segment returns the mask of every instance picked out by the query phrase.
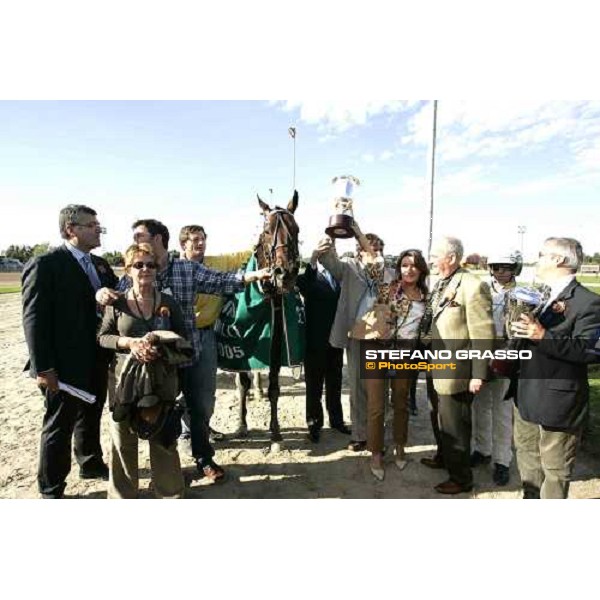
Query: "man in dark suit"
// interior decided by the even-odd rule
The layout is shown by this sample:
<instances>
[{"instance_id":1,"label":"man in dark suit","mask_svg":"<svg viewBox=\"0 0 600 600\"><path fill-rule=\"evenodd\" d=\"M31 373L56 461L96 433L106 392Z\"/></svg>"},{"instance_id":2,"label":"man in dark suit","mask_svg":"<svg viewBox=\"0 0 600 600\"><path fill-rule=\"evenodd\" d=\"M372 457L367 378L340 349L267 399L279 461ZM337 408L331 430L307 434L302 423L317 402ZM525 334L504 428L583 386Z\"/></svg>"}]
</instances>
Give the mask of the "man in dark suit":
<instances>
[{"instance_id":1,"label":"man in dark suit","mask_svg":"<svg viewBox=\"0 0 600 600\"><path fill-rule=\"evenodd\" d=\"M60 233L65 241L64 245L28 262L22 276L23 325L30 358L28 365L31 376L35 378L45 397L45 411L41 436L38 485L43 498L62 498L65 487L65 480L71 467L71 436L75 441L75 456L80 467L80 478L108 478L108 469L102 458L100 439L100 421L106 395L109 355L96 345L96 334L100 319L100 311L93 296L100 286L115 287L117 278L106 261L89 253L100 244L100 233L105 232L96 219L96 211L83 205L69 205L61 210L59 218ZM60 389L59 382L96 396L95 402L90 404Z\"/></svg>"},{"instance_id":2,"label":"man in dark suit","mask_svg":"<svg viewBox=\"0 0 600 600\"><path fill-rule=\"evenodd\" d=\"M318 443L323 425L323 410L321 402L324 382L326 391L326 407L331 427L345 434L350 434L350 429L344 424L341 400L343 349L332 347L329 342L329 336L336 312L340 291L340 286L330 273L317 262L317 252L315 251L304 273L298 277L297 284L305 300L306 326L305 380L306 386L306 417L310 440Z\"/></svg>"},{"instance_id":3,"label":"man in dark suit","mask_svg":"<svg viewBox=\"0 0 600 600\"><path fill-rule=\"evenodd\" d=\"M578 443L580 439L589 401L588 364L598 359L590 350L595 344L600 334L600 298L579 284L574 276L584 259L580 242L570 238L547 238L539 255L537 277L551 288L538 320L526 315L511 326L515 335L525 339L523 348L533 352L531 360L521 360L515 413L514 434L518 466L524 490L524 498L567 498Z\"/></svg>"}]
</instances>

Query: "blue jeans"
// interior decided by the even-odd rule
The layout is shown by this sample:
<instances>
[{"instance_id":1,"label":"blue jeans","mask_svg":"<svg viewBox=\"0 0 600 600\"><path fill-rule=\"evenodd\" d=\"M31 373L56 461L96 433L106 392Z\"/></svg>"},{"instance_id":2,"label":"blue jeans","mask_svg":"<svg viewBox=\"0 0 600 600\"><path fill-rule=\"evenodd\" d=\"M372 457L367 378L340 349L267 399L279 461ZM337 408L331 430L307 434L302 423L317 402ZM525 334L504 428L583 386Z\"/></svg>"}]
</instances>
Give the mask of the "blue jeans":
<instances>
[{"instance_id":1,"label":"blue jeans","mask_svg":"<svg viewBox=\"0 0 600 600\"><path fill-rule=\"evenodd\" d=\"M215 407L217 356L216 337L213 329L200 330L201 350L198 361L191 366L180 370L182 391L185 399L186 409L182 420L183 435L189 434L191 438L193 456L197 459L209 459L215 454L209 440L209 423Z\"/></svg>"},{"instance_id":2,"label":"blue jeans","mask_svg":"<svg viewBox=\"0 0 600 600\"><path fill-rule=\"evenodd\" d=\"M201 371L199 362L195 362L192 366L186 367L180 369L180 381L185 400L186 405L189 412L189 429L191 436L192 454L195 459L203 462L208 461L214 456L214 450L210 444L209 435L209 430L205 410L201 400L200 391Z\"/></svg>"}]
</instances>

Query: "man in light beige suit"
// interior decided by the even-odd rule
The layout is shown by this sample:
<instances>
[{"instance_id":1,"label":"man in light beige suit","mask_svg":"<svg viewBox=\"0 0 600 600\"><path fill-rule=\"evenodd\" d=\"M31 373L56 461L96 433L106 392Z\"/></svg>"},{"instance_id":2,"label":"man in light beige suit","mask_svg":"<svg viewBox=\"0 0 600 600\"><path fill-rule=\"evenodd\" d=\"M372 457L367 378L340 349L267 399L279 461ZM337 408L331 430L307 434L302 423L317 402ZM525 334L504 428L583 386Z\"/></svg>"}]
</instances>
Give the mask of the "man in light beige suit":
<instances>
[{"instance_id":1,"label":"man in light beige suit","mask_svg":"<svg viewBox=\"0 0 600 600\"><path fill-rule=\"evenodd\" d=\"M424 321L424 334L431 333L432 349L461 350L492 350L495 333L493 321L491 296L488 284L460 267L464 247L458 238L444 237L433 243L430 259L433 275L439 277L431 293ZM441 435L443 466L449 471L449 479L434 488L440 493L453 494L470 491L474 485L470 463L471 409L474 394L478 393L487 377L489 361L485 360L458 361L458 369L452 378L434 378L434 387L439 396L439 422Z\"/></svg>"},{"instance_id":2,"label":"man in light beige suit","mask_svg":"<svg viewBox=\"0 0 600 600\"><path fill-rule=\"evenodd\" d=\"M363 303L368 292L368 286L364 262L367 252L361 245L367 246L372 254L381 253L385 243L375 234L363 235L355 222L355 234L358 240L362 240L357 246L357 259L347 258L339 259L332 239L326 238L320 241L317 250L319 262L326 268L341 285L341 290L334 322L331 329L329 343L335 348L346 348L350 394L350 400L352 427L352 440L349 445L349 450L362 451L366 449L367 429L367 401L365 380L360 379L360 340L351 337L351 331L356 322Z\"/></svg>"}]
</instances>

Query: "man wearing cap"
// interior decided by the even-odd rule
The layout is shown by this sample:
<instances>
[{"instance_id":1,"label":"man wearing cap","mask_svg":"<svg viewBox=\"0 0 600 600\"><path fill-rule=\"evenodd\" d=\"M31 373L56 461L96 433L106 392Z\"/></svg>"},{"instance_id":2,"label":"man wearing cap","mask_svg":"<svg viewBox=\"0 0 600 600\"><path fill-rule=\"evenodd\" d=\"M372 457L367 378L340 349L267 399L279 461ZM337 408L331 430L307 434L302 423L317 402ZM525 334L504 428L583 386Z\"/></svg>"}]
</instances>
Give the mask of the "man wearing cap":
<instances>
[{"instance_id":1,"label":"man wearing cap","mask_svg":"<svg viewBox=\"0 0 600 600\"><path fill-rule=\"evenodd\" d=\"M540 252L536 277L550 287L548 297L538 319L526 314L511 326L516 337L525 338L523 349L533 351L532 360L521 360L517 396L517 407L515 411L514 436L518 467L522 482L525 499L567 498L572 472L585 418L589 409L588 363L597 362L598 356L592 351L600 335L600 297L584 287L574 277L583 261L582 245L576 239L553 237L546 239Z\"/></svg>"},{"instance_id":2,"label":"man wearing cap","mask_svg":"<svg viewBox=\"0 0 600 600\"><path fill-rule=\"evenodd\" d=\"M108 468L103 460L100 442L100 421L106 395L108 361L111 356L97 346L96 335L101 313L94 299L94 292L102 286L114 286L118 279L106 261L89 252L100 245L100 234L104 232L96 217L96 211L84 205L68 205L59 212L59 227L63 245L39 257L31 259L24 268L22 279L23 324L29 354L28 367L45 397L45 410L41 435L38 475L38 486L43 499L62 499L66 485L65 481L71 467L71 439L74 435L74 455L80 467L80 477L84 479L108 479ZM93 397L91 403L86 402L61 386L70 385Z\"/></svg>"}]
</instances>

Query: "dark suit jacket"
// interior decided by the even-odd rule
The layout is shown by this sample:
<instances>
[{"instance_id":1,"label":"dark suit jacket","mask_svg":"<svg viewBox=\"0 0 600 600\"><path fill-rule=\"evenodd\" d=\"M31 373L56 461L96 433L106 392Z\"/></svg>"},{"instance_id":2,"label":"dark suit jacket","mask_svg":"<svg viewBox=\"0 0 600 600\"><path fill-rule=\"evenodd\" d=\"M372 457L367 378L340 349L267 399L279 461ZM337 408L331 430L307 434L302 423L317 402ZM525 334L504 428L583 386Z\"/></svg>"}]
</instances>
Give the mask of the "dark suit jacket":
<instances>
[{"instance_id":1,"label":"dark suit jacket","mask_svg":"<svg viewBox=\"0 0 600 600\"><path fill-rule=\"evenodd\" d=\"M304 273L297 278L297 284L304 299L306 319L306 348L313 351L324 350L327 346L331 329L335 316L340 293L339 283L335 292L325 277L309 264Z\"/></svg>"},{"instance_id":2,"label":"dark suit jacket","mask_svg":"<svg viewBox=\"0 0 600 600\"><path fill-rule=\"evenodd\" d=\"M44 255L31 259L25 266L22 278L23 325L29 352L29 369L32 377L54 367L60 381L92 392L92 376L95 363L105 355L96 345L96 334L99 322L93 288L86 274L71 253L64 245ZM91 255L102 285L114 288L117 282L117 278L107 262L102 258Z\"/></svg>"},{"instance_id":3,"label":"dark suit jacket","mask_svg":"<svg viewBox=\"0 0 600 600\"><path fill-rule=\"evenodd\" d=\"M555 302L541 314L540 321L546 329L545 338L538 343L526 340L522 347L533 352L532 360L521 360L517 399L518 409L524 420L551 428L570 429L579 427L586 413L589 398L588 363L597 362L597 356L589 352L600 334L600 296L591 292L574 280L559 295Z\"/></svg>"}]
</instances>

